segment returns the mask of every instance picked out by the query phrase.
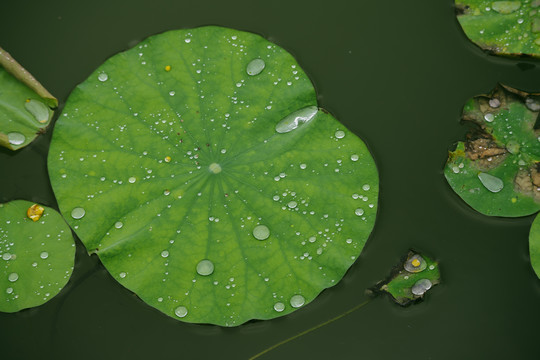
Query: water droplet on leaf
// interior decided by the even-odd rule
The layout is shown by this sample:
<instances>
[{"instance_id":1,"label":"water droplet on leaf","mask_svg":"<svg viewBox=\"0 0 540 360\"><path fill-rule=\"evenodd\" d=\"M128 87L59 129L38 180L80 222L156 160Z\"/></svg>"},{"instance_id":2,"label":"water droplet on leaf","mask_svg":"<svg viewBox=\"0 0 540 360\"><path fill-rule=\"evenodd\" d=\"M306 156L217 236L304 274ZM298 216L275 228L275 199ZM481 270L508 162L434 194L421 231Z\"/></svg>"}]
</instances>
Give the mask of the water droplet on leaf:
<instances>
[{"instance_id":1,"label":"water droplet on leaf","mask_svg":"<svg viewBox=\"0 0 540 360\"><path fill-rule=\"evenodd\" d=\"M283 118L276 126L276 132L281 133L287 133L296 129L300 126L307 123L312 120L317 113L319 109L315 106L308 106L292 113Z\"/></svg>"},{"instance_id":2,"label":"water droplet on leaf","mask_svg":"<svg viewBox=\"0 0 540 360\"><path fill-rule=\"evenodd\" d=\"M281 302L278 302L274 304L274 310L278 312L282 312L285 308L285 304Z\"/></svg>"},{"instance_id":3,"label":"water droplet on leaf","mask_svg":"<svg viewBox=\"0 0 540 360\"><path fill-rule=\"evenodd\" d=\"M108 80L108 75L105 73L100 73L98 76L98 80L102 82L104 82Z\"/></svg>"},{"instance_id":4,"label":"water droplet on leaf","mask_svg":"<svg viewBox=\"0 0 540 360\"><path fill-rule=\"evenodd\" d=\"M8 279L10 282L14 282L18 280L19 276L17 273L11 273L8 275Z\"/></svg>"},{"instance_id":5,"label":"water droplet on leaf","mask_svg":"<svg viewBox=\"0 0 540 360\"><path fill-rule=\"evenodd\" d=\"M210 260L204 259L197 264L196 270L198 274L203 276L207 276L212 274L214 270L214 265Z\"/></svg>"},{"instance_id":6,"label":"water droplet on leaf","mask_svg":"<svg viewBox=\"0 0 540 360\"><path fill-rule=\"evenodd\" d=\"M404 264L404 269L409 272L412 273L418 273L426 269L427 265L425 259L421 256L417 254L416 254L407 259L407 260Z\"/></svg>"},{"instance_id":7,"label":"water droplet on leaf","mask_svg":"<svg viewBox=\"0 0 540 360\"><path fill-rule=\"evenodd\" d=\"M43 259L47 259L49 255L48 252L44 251L40 253L40 258Z\"/></svg>"},{"instance_id":8,"label":"water droplet on leaf","mask_svg":"<svg viewBox=\"0 0 540 360\"><path fill-rule=\"evenodd\" d=\"M422 295L433 286L429 279L420 279L415 283L411 289L412 293L415 295L420 296Z\"/></svg>"},{"instance_id":9,"label":"water droplet on leaf","mask_svg":"<svg viewBox=\"0 0 540 360\"><path fill-rule=\"evenodd\" d=\"M291 297L290 302L291 306L295 308L298 308L305 304L305 298L301 295L295 295Z\"/></svg>"},{"instance_id":10,"label":"water droplet on leaf","mask_svg":"<svg viewBox=\"0 0 540 360\"><path fill-rule=\"evenodd\" d=\"M26 139L26 137L22 134L18 132L11 132L9 133L8 134L8 140L10 144L15 145L20 145L24 143Z\"/></svg>"},{"instance_id":11,"label":"water droplet on leaf","mask_svg":"<svg viewBox=\"0 0 540 360\"><path fill-rule=\"evenodd\" d=\"M50 115L49 109L46 105L39 101L31 99L30 99L25 102L25 107L28 112L30 112L39 123L46 123L49 119L49 113Z\"/></svg>"},{"instance_id":12,"label":"water droplet on leaf","mask_svg":"<svg viewBox=\"0 0 540 360\"><path fill-rule=\"evenodd\" d=\"M180 306L175 309L175 315L181 318L185 317L187 315L188 311L186 307L184 306Z\"/></svg>"},{"instance_id":13,"label":"water droplet on leaf","mask_svg":"<svg viewBox=\"0 0 540 360\"><path fill-rule=\"evenodd\" d=\"M269 229L267 226L263 225L257 225L253 230L253 236L258 240L265 240L269 237L270 233Z\"/></svg>"},{"instance_id":14,"label":"water droplet on leaf","mask_svg":"<svg viewBox=\"0 0 540 360\"><path fill-rule=\"evenodd\" d=\"M265 64L264 60L257 58L249 62L246 68L246 71L248 75L253 76L260 74L264 69L265 68Z\"/></svg>"},{"instance_id":15,"label":"water droplet on leaf","mask_svg":"<svg viewBox=\"0 0 540 360\"><path fill-rule=\"evenodd\" d=\"M85 216L85 209L81 207L77 207L73 209L71 213L72 218L76 219L80 219Z\"/></svg>"},{"instance_id":16,"label":"water droplet on leaf","mask_svg":"<svg viewBox=\"0 0 540 360\"><path fill-rule=\"evenodd\" d=\"M504 185L503 181L499 178L492 175L486 173L480 172L478 175L478 177L481 182L485 187L485 188L494 193L496 193L502 190L504 186Z\"/></svg>"}]
</instances>

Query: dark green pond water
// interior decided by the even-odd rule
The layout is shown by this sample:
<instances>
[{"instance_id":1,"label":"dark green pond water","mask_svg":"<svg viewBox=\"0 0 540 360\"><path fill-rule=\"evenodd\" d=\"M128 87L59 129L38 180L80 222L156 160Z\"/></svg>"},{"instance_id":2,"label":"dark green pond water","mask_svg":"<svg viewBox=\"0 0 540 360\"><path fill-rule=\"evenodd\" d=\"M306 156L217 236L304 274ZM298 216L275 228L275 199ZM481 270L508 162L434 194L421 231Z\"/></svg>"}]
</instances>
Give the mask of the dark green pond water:
<instances>
[{"instance_id":1,"label":"dark green pond water","mask_svg":"<svg viewBox=\"0 0 540 360\"><path fill-rule=\"evenodd\" d=\"M261 359L523 359L538 359L538 323L540 319L540 282L532 270L528 257L528 232L533 216L515 219L488 218L473 211L452 192L441 173L449 147L466 133L459 121L462 105L472 96L490 91L499 82L527 91L540 91L540 61L502 59L487 55L466 40L455 18L452 0L386 1L288 1L140 1L4 1L0 13L0 44L38 78L64 104L71 90L107 58L146 37L166 30L214 24L260 33L292 53L317 87L321 107L326 108L368 144L379 167L381 190L377 224L360 258L338 285L323 292L316 300L291 315L270 321L253 322L234 328L186 324L159 313L115 282L94 256L88 256L79 241L74 274L67 287L57 297L40 307L13 314L0 313L0 358L11 359L245 359L282 340L337 315L365 300L364 290L386 276L390 268L412 247L439 259L444 283L432 289L423 303L403 309L381 296L353 314L273 351ZM52 128L47 134L17 153L0 150L0 202L23 198L56 207L46 170L46 157Z\"/></svg>"}]
</instances>

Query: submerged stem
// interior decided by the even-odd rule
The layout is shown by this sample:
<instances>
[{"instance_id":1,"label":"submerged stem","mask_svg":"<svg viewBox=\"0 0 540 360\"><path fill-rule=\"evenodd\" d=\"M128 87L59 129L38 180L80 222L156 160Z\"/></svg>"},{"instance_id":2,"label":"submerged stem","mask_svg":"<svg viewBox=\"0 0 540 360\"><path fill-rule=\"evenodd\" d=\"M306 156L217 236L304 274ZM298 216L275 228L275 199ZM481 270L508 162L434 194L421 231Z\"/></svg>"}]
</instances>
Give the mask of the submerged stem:
<instances>
[{"instance_id":1,"label":"submerged stem","mask_svg":"<svg viewBox=\"0 0 540 360\"><path fill-rule=\"evenodd\" d=\"M345 312L331 319L317 325L300 333L295 335L276 344L249 358L249 360L253 360L258 358L267 353L277 348L282 345L294 340L298 338L316 330L322 327L340 319L345 316L357 310L365 305L371 301L371 299L368 299Z\"/></svg>"}]
</instances>

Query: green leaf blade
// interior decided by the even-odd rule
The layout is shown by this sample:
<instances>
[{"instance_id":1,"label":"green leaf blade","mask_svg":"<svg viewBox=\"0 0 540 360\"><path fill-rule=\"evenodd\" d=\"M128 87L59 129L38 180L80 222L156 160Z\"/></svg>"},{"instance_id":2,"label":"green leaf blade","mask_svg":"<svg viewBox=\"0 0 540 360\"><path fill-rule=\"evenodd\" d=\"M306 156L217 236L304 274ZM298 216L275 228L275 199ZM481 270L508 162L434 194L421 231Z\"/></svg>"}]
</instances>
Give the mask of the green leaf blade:
<instances>
[{"instance_id":1,"label":"green leaf blade","mask_svg":"<svg viewBox=\"0 0 540 360\"><path fill-rule=\"evenodd\" d=\"M71 231L60 215L53 209L46 207L40 219L35 222L27 217L27 209L34 204L27 201L18 200L0 205L0 260L2 264L0 280L0 311L7 312L14 312L27 308L38 306L46 302L56 295L64 286L70 278L74 264L75 246Z\"/></svg>"},{"instance_id":2,"label":"green leaf blade","mask_svg":"<svg viewBox=\"0 0 540 360\"><path fill-rule=\"evenodd\" d=\"M321 110L289 133L277 133L276 126L287 115L317 103L314 89L309 79L289 53L258 36L230 29L207 27L190 30L173 31L149 38L133 49L112 57L73 92L55 128L49 156L49 170L53 187L62 211L89 251L97 253L105 266L117 280L146 302L168 315L189 322L205 322L234 327L251 319L269 319L289 313L313 300L322 290L336 284L358 256L374 225L378 193L378 176L375 164L365 144L330 115ZM256 75L249 75L246 70L253 59L264 59L265 67ZM199 274L197 269L201 261L211 260L213 271L209 274ZM252 232L260 225L268 227L269 235L259 240ZM76 220L70 213L77 208L85 208L85 216Z\"/></svg>"}]
</instances>

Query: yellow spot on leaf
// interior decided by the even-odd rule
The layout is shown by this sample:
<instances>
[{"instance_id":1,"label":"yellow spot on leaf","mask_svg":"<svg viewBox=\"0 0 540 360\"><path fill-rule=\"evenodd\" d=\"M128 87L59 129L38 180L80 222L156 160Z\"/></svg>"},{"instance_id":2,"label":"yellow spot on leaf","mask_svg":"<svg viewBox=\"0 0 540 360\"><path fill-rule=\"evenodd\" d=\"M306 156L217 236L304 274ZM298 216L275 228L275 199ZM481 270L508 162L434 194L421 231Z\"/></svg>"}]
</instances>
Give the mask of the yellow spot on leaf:
<instances>
[{"instance_id":1,"label":"yellow spot on leaf","mask_svg":"<svg viewBox=\"0 0 540 360\"><path fill-rule=\"evenodd\" d=\"M41 217L44 211L44 208L41 206L37 204L35 204L28 208L27 213L28 218L29 218L35 222L39 220Z\"/></svg>"},{"instance_id":2,"label":"yellow spot on leaf","mask_svg":"<svg viewBox=\"0 0 540 360\"><path fill-rule=\"evenodd\" d=\"M171 157L170 156L166 156L164 159L164 161L168 163L169 162L171 161Z\"/></svg>"},{"instance_id":3,"label":"yellow spot on leaf","mask_svg":"<svg viewBox=\"0 0 540 360\"><path fill-rule=\"evenodd\" d=\"M511 200L512 203L516 203L517 202L517 198L515 197L514 196Z\"/></svg>"},{"instance_id":4,"label":"yellow spot on leaf","mask_svg":"<svg viewBox=\"0 0 540 360\"><path fill-rule=\"evenodd\" d=\"M171 66L170 65L166 65L168 66L165 66L165 71L169 72L171 70Z\"/></svg>"}]
</instances>

